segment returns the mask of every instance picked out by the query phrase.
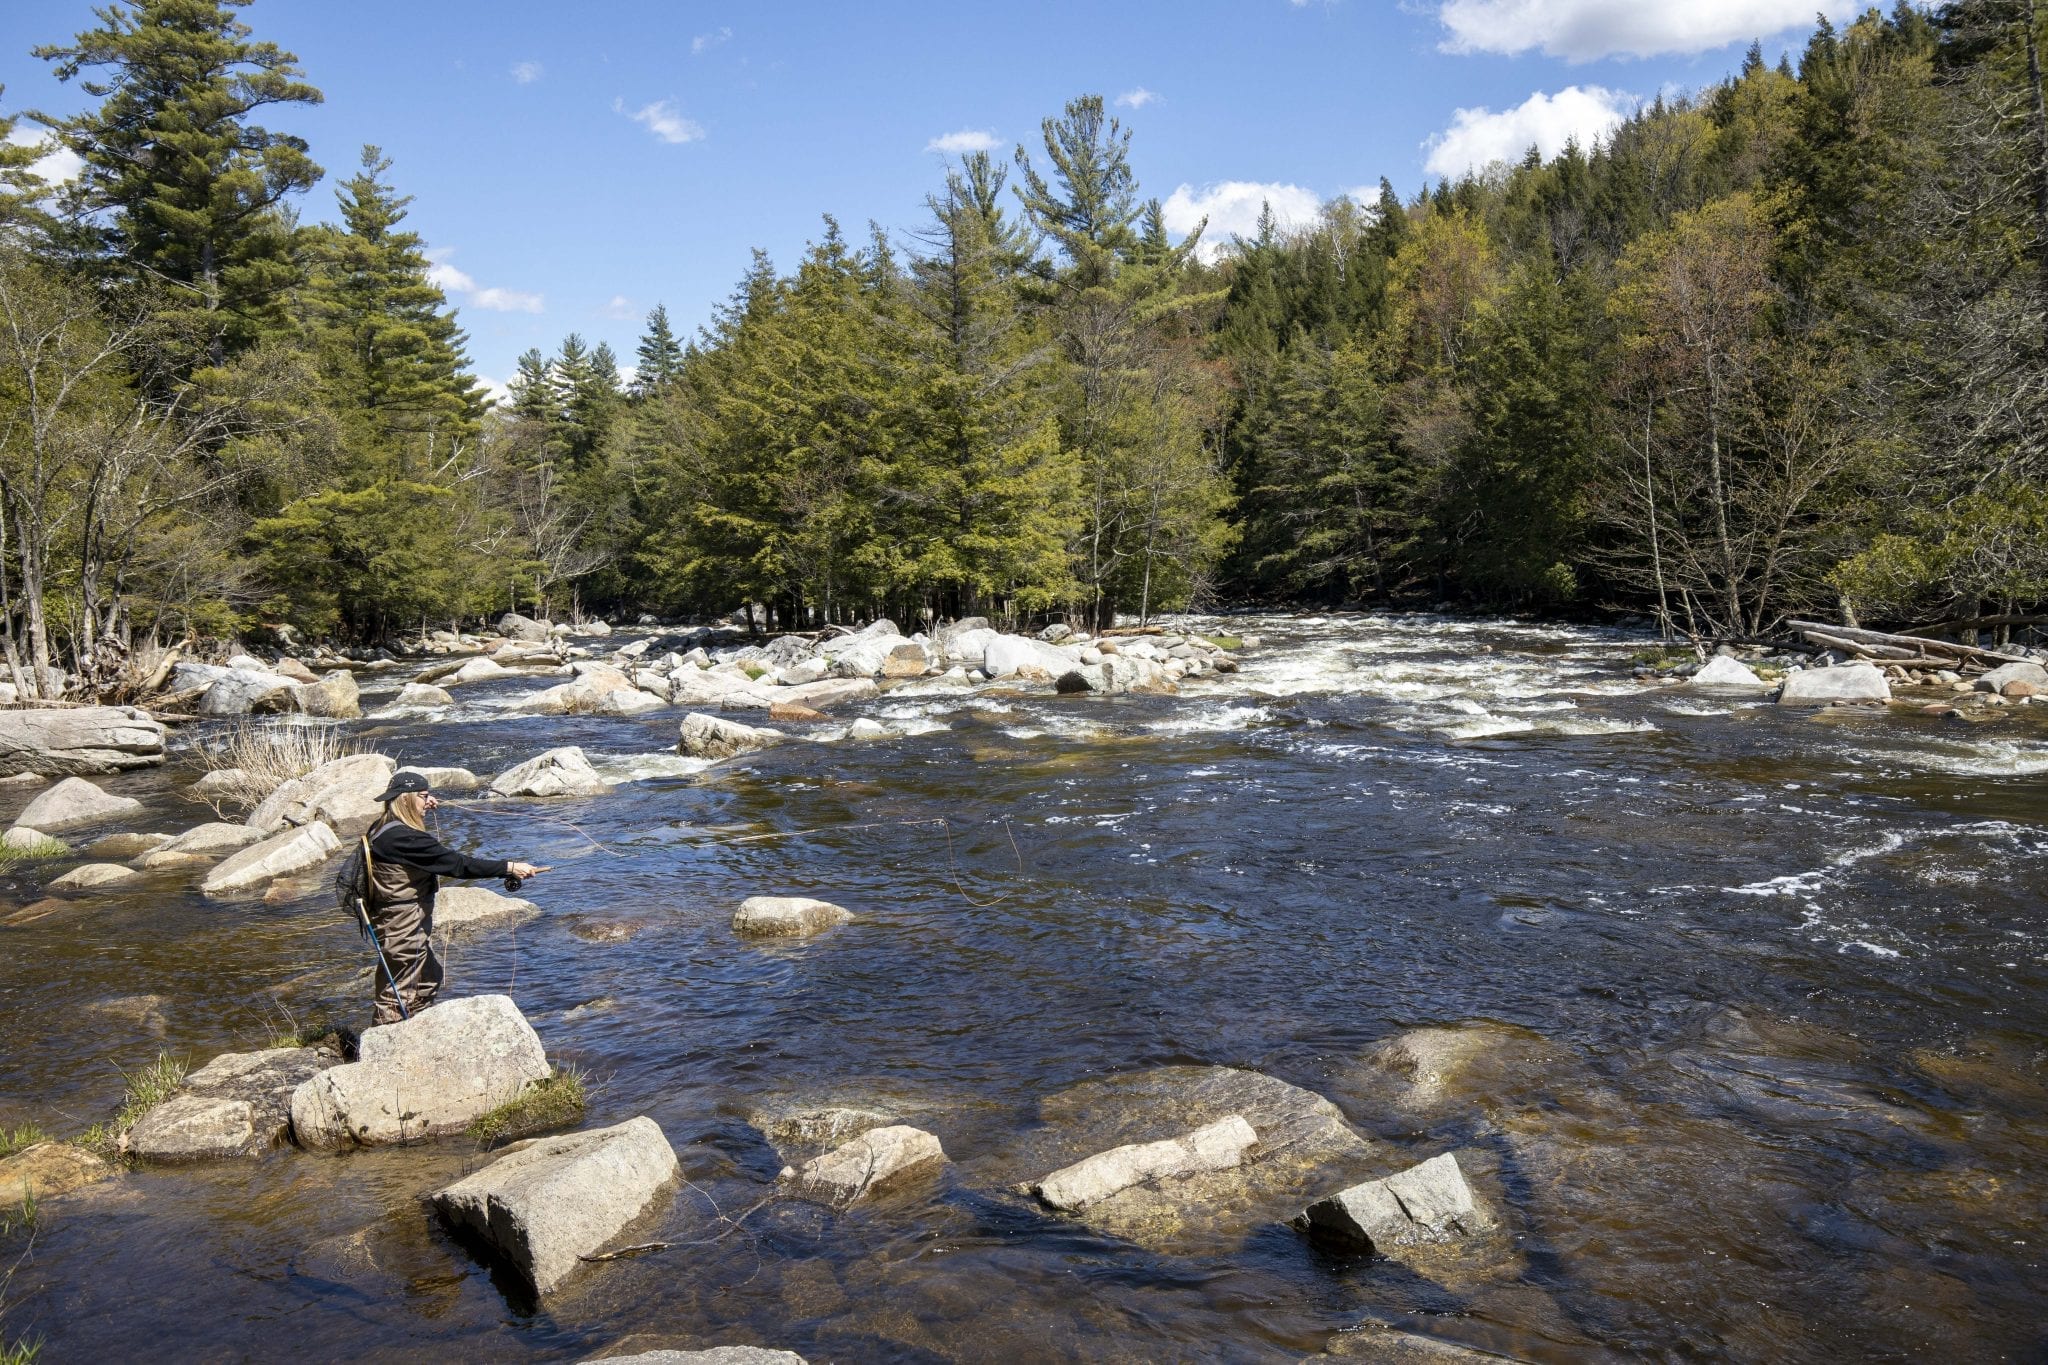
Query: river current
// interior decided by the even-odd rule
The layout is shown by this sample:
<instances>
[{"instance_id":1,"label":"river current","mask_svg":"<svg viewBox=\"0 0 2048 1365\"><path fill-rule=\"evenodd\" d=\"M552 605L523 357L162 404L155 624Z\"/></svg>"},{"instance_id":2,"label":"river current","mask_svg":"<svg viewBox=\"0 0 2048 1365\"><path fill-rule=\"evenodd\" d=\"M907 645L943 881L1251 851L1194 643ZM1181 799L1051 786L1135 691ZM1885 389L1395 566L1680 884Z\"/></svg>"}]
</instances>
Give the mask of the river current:
<instances>
[{"instance_id":1,"label":"river current","mask_svg":"<svg viewBox=\"0 0 2048 1365\"><path fill-rule=\"evenodd\" d=\"M1630 678L1638 636L1500 622L1348 614L1193 621L1195 628L1262 636L1237 674L1190 681L1178 697L1067 698L913 682L848 710L896 728L895 739L787 745L714 766L674 757L675 711L635 720L517 715L511 703L554 680L521 677L461 687L454 708L349 723L363 748L489 775L550 746L579 743L620 786L599 800L448 803L439 819L451 843L556 865L527 891L544 916L449 946L450 994L512 993L556 1060L589 1078L592 1126L648 1114L673 1142L688 1181L646 1235L677 1245L590 1271L534 1309L438 1229L422 1197L485 1160L464 1141L330 1158L284 1150L250 1163L143 1170L51 1203L6 1289L0 1337L41 1337L44 1359L578 1359L618 1346L772 1345L822 1360L1295 1360L1371 1319L1524 1359L2048 1359L2048 707L1973 726L1905 710L1804 712ZM1511 1235L1513 1257L1470 1280L1324 1256L1279 1224L1198 1256L1151 1252L1034 1209L988 1177L1048 1096L1093 1078L1183 1062L1251 1068L1326 1096L1402 1165L1456 1150ZM207 902L186 873L83 897L0 935L0 1119L71 1135L118 1107L124 1075L166 1049L193 1061L261 1045L288 1018L367 1022L364 948L328 900ZM879 1105L939 1134L956 1166L928 1191L841 1214L771 1196L780 1162L749 1116L790 1100ZM1368 1054L1404 1029L1479 1029L1489 1050L1430 1113L1392 1105ZM815 940L763 947L733 937L732 908L751 894L820 895L857 919ZM197 769L172 766L103 783L150 806L133 828L175 831L213 817L180 793ZM0 872L0 913L40 898L51 869ZM368 710L410 673L365 674Z\"/></svg>"}]
</instances>

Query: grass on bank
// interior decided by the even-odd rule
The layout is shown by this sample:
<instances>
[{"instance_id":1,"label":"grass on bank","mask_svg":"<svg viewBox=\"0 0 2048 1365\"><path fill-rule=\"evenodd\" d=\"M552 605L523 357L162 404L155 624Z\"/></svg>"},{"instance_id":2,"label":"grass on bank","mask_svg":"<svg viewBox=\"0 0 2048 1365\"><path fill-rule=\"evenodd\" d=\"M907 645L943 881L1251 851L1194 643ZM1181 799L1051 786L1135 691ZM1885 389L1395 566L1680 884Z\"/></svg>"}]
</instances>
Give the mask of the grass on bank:
<instances>
[{"instance_id":1,"label":"grass on bank","mask_svg":"<svg viewBox=\"0 0 2048 1365\"><path fill-rule=\"evenodd\" d=\"M153 1061L137 1071L125 1074L126 1086L122 1107L112 1120L94 1125L76 1140L76 1145L110 1162L121 1162L120 1140L148 1110L174 1094L182 1083L188 1071L187 1062L161 1051Z\"/></svg>"},{"instance_id":2,"label":"grass on bank","mask_svg":"<svg viewBox=\"0 0 2048 1365\"><path fill-rule=\"evenodd\" d=\"M0 1238L10 1238L18 1232L24 1232L32 1236L40 1228L39 1206L32 1187L25 1184L24 1198L15 1208L0 1212Z\"/></svg>"},{"instance_id":3,"label":"grass on bank","mask_svg":"<svg viewBox=\"0 0 2048 1365\"><path fill-rule=\"evenodd\" d=\"M29 1122L10 1129L0 1128L0 1159L13 1155L27 1148L49 1140L48 1134L35 1123Z\"/></svg>"},{"instance_id":4,"label":"grass on bank","mask_svg":"<svg viewBox=\"0 0 2048 1365\"><path fill-rule=\"evenodd\" d=\"M559 1067L547 1078L530 1085L519 1097L475 1119L466 1130L469 1137L487 1147L569 1125L581 1120L587 1108L587 1097L582 1075L575 1067Z\"/></svg>"},{"instance_id":5,"label":"grass on bank","mask_svg":"<svg viewBox=\"0 0 2048 1365\"><path fill-rule=\"evenodd\" d=\"M42 1343L24 1338L10 1344L0 1344L0 1365L34 1365L40 1355Z\"/></svg>"},{"instance_id":6,"label":"grass on bank","mask_svg":"<svg viewBox=\"0 0 2048 1365\"><path fill-rule=\"evenodd\" d=\"M208 772L231 772L239 775L225 790L215 790L212 801L254 807L284 783L302 777L328 762L360 752L360 746L347 738L339 725L282 721L242 722L200 752L200 760Z\"/></svg>"},{"instance_id":7,"label":"grass on bank","mask_svg":"<svg viewBox=\"0 0 2048 1365\"><path fill-rule=\"evenodd\" d=\"M26 841L21 845L0 844L0 868L59 857L69 853L68 847L59 840L46 836L41 836L34 841Z\"/></svg>"}]
</instances>

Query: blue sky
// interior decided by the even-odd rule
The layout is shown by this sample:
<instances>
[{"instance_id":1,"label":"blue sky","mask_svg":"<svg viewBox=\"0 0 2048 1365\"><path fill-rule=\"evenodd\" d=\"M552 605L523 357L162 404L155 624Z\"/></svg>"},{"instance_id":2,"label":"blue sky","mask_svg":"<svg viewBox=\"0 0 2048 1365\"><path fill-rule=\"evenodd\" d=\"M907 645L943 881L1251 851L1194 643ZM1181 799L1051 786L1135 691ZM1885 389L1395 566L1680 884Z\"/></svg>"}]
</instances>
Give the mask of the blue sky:
<instances>
[{"instance_id":1,"label":"blue sky","mask_svg":"<svg viewBox=\"0 0 2048 1365\"><path fill-rule=\"evenodd\" d=\"M1080 92L1119 98L1143 191L1167 202L1176 231L1206 210L1213 240L1249 227L1264 199L1287 217L1386 175L1405 196L1456 164L1596 135L1637 98L1700 86L1731 71L1754 36L1772 56L1803 43L1817 8L1841 18L1852 9L1838 0L1183 0L1169 3L1063 0L1026 6L812 0L528 4L513 0L257 0L242 13L258 34L296 52L325 105L277 113L270 124L305 135L330 177L301 207L308 220L333 217L332 181L351 172L365 141L383 146L468 332L476 371L501 381L527 346L551 350L568 331L607 341L629 362L646 308L663 301L680 327L695 328L732 289L757 245L788 267L830 212L854 235L873 219L899 235L917 225L952 145L1036 143L1039 122ZM34 0L0 9L0 112L75 110L86 96L56 82L27 49L91 25L88 0Z\"/></svg>"}]
</instances>

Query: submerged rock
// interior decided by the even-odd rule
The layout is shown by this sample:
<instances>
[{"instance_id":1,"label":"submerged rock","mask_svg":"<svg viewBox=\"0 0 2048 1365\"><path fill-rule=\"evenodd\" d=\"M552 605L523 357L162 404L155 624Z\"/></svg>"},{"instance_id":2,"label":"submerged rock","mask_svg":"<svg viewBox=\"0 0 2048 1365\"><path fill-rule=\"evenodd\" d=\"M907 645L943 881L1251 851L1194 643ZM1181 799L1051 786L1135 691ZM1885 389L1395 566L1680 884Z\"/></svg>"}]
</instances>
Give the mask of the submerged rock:
<instances>
[{"instance_id":1,"label":"submerged rock","mask_svg":"<svg viewBox=\"0 0 2048 1365\"><path fill-rule=\"evenodd\" d=\"M1410 1114L1429 1115L1462 1103L1495 1105L1548 1084L1562 1062L1558 1049L1542 1036L1521 1027L1480 1020L1457 1025L1411 1029L1379 1043L1366 1054L1363 1066L1351 1078L1352 1085L1376 1107L1386 1105Z\"/></svg>"},{"instance_id":2,"label":"submerged rock","mask_svg":"<svg viewBox=\"0 0 2048 1365\"><path fill-rule=\"evenodd\" d=\"M88 863L75 868L49 883L49 889L64 891L90 889L115 885L138 878L140 874L135 869L116 864L102 863Z\"/></svg>"},{"instance_id":3,"label":"submerged rock","mask_svg":"<svg viewBox=\"0 0 2048 1365\"><path fill-rule=\"evenodd\" d=\"M41 1199L55 1197L114 1175L113 1166L95 1155L68 1143L45 1141L0 1160L0 1208L17 1209L29 1198Z\"/></svg>"},{"instance_id":4,"label":"submerged rock","mask_svg":"<svg viewBox=\"0 0 2048 1365\"><path fill-rule=\"evenodd\" d=\"M1181 1137L1119 1147L1087 1158L1051 1174L1033 1186L1033 1192L1053 1208L1074 1212L1113 1196L1133 1186L1152 1181L1230 1169L1239 1165L1258 1140L1256 1132L1241 1116L1234 1114Z\"/></svg>"},{"instance_id":5,"label":"submerged rock","mask_svg":"<svg viewBox=\"0 0 2048 1365\"><path fill-rule=\"evenodd\" d=\"M1039 1105L1043 1127L1019 1136L1013 1149L988 1162L999 1182L1020 1188L1054 1170L1114 1147L1180 1137L1237 1115L1255 1131L1259 1143L1237 1167L1160 1178L1126 1188L1079 1210L1080 1219L1101 1231L1168 1254L1204 1253L1238 1245L1257 1228L1282 1222L1300 1210L1303 1189L1342 1187L1386 1166L1377 1146L1353 1130L1330 1100L1270 1076L1228 1067L1168 1066L1089 1080L1048 1098Z\"/></svg>"},{"instance_id":6,"label":"submerged rock","mask_svg":"<svg viewBox=\"0 0 2048 1365\"><path fill-rule=\"evenodd\" d=\"M476 1235L541 1294L549 1293L579 1266L579 1258L596 1252L650 1207L681 1173L677 1159L661 1128L650 1118L638 1117L612 1127L541 1139L513 1147L491 1164L432 1196L436 1209L451 1225Z\"/></svg>"},{"instance_id":7,"label":"submerged rock","mask_svg":"<svg viewBox=\"0 0 2048 1365\"><path fill-rule=\"evenodd\" d=\"M897 1116L872 1109L830 1105L757 1112L749 1120L770 1142L785 1161L794 1164L798 1157L805 1159L873 1130L898 1124Z\"/></svg>"},{"instance_id":8,"label":"submerged rock","mask_svg":"<svg viewBox=\"0 0 2048 1365\"><path fill-rule=\"evenodd\" d=\"M1356 1185L1310 1205L1291 1222L1297 1230L1336 1249L1363 1254L1387 1254L1393 1249L1418 1243L1441 1241L1471 1230L1485 1223L1453 1154L1445 1153L1393 1176Z\"/></svg>"},{"instance_id":9,"label":"submerged rock","mask_svg":"<svg viewBox=\"0 0 2048 1365\"><path fill-rule=\"evenodd\" d=\"M851 912L828 902L802 897L755 896L745 900L734 914L732 925L735 932L747 937L792 937L812 935L853 919Z\"/></svg>"},{"instance_id":10,"label":"submerged rock","mask_svg":"<svg viewBox=\"0 0 2048 1365\"><path fill-rule=\"evenodd\" d=\"M781 731L747 725L700 713L693 713L684 717L680 725L677 752L685 756L718 760L765 748L782 742L786 737Z\"/></svg>"},{"instance_id":11,"label":"submerged rock","mask_svg":"<svg viewBox=\"0 0 2048 1365\"><path fill-rule=\"evenodd\" d=\"M1870 664L1860 663L1821 668L1804 669L1787 674L1778 698L1779 705L1825 705L1837 702L1882 702L1890 700L1890 687L1882 671Z\"/></svg>"},{"instance_id":12,"label":"submerged rock","mask_svg":"<svg viewBox=\"0 0 2048 1365\"><path fill-rule=\"evenodd\" d=\"M334 832L324 823L315 823L287 830L237 852L216 866L202 882L200 889L203 895L218 897L249 890L276 879L314 867L339 851L341 845Z\"/></svg>"},{"instance_id":13,"label":"submerged rock","mask_svg":"<svg viewBox=\"0 0 2048 1365\"><path fill-rule=\"evenodd\" d=\"M610 786L597 774L579 747L566 746L547 751L504 772L492 781L489 790L498 796L573 797L603 795Z\"/></svg>"},{"instance_id":14,"label":"submerged rock","mask_svg":"<svg viewBox=\"0 0 2048 1365\"><path fill-rule=\"evenodd\" d=\"M904 1124L869 1130L858 1137L810 1161L791 1174L795 1188L801 1194L839 1205L846 1205L946 1163L947 1158L939 1139L927 1132Z\"/></svg>"},{"instance_id":15,"label":"submerged rock","mask_svg":"<svg viewBox=\"0 0 2048 1365\"><path fill-rule=\"evenodd\" d=\"M173 836L161 833L124 832L106 835L96 840L84 849L86 856L98 859L115 860L132 860L170 842Z\"/></svg>"},{"instance_id":16,"label":"submerged rock","mask_svg":"<svg viewBox=\"0 0 2048 1365\"><path fill-rule=\"evenodd\" d=\"M143 808L140 800L110 795L83 777L68 777L36 796L16 819L15 824L48 833L59 833L106 823L134 814Z\"/></svg>"},{"instance_id":17,"label":"submerged rock","mask_svg":"<svg viewBox=\"0 0 2048 1365\"><path fill-rule=\"evenodd\" d=\"M101 775L162 764L164 757L166 727L139 709L127 707L80 707L0 711L0 776L34 773L49 775Z\"/></svg>"},{"instance_id":18,"label":"submerged rock","mask_svg":"<svg viewBox=\"0 0 2048 1365\"><path fill-rule=\"evenodd\" d=\"M1324 1353L1308 1358L1312 1360L1365 1360L1378 1365L1496 1365L1511 1358L1375 1323L1333 1337L1326 1343Z\"/></svg>"},{"instance_id":19,"label":"submerged rock","mask_svg":"<svg viewBox=\"0 0 2048 1365\"><path fill-rule=\"evenodd\" d=\"M697 1349L661 1349L633 1354L592 1358L583 1365L807 1365L805 1358L793 1352L752 1346L740 1345Z\"/></svg>"},{"instance_id":20,"label":"submerged rock","mask_svg":"<svg viewBox=\"0 0 2048 1365\"><path fill-rule=\"evenodd\" d=\"M483 995L440 1003L403 1022L366 1029L358 1043L358 1061L326 1070L300 1085L291 1098L291 1118L295 1141L310 1149L379 1145L458 1132L487 1112L518 1097L527 1087L551 1074L539 1039L508 995Z\"/></svg>"}]
</instances>

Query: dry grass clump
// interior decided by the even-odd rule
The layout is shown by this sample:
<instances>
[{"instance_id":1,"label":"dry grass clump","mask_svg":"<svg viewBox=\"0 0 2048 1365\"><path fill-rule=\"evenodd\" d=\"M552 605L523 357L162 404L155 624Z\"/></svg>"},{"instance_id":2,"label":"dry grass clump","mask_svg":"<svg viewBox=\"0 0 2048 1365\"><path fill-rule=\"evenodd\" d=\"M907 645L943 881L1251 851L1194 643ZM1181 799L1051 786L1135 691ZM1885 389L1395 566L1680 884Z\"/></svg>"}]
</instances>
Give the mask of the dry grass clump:
<instances>
[{"instance_id":1,"label":"dry grass clump","mask_svg":"<svg viewBox=\"0 0 2048 1365\"><path fill-rule=\"evenodd\" d=\"M200 758L208 773L222 775L204 786L197 798L212 804L255 806L286 782L302 777L328 762L360 752L360 747L346 737L340 725L284 721L242 722L200 750Z\"/></svg>"},{"instance_id":2,"label":"dry grass clump","mask_svg":"<svg viewBox=\"0 0 2048 1365\"><path fill-rule=\"evenodd\" d=\"M470 1124L466 1134L486 1147L566 1126L581 1119L587 1109L587 1098L581 1074L575 1067L556 1068L552 1075L531 1085L515 1099L481 1116Z\"/></svg>"}]
</instances>

